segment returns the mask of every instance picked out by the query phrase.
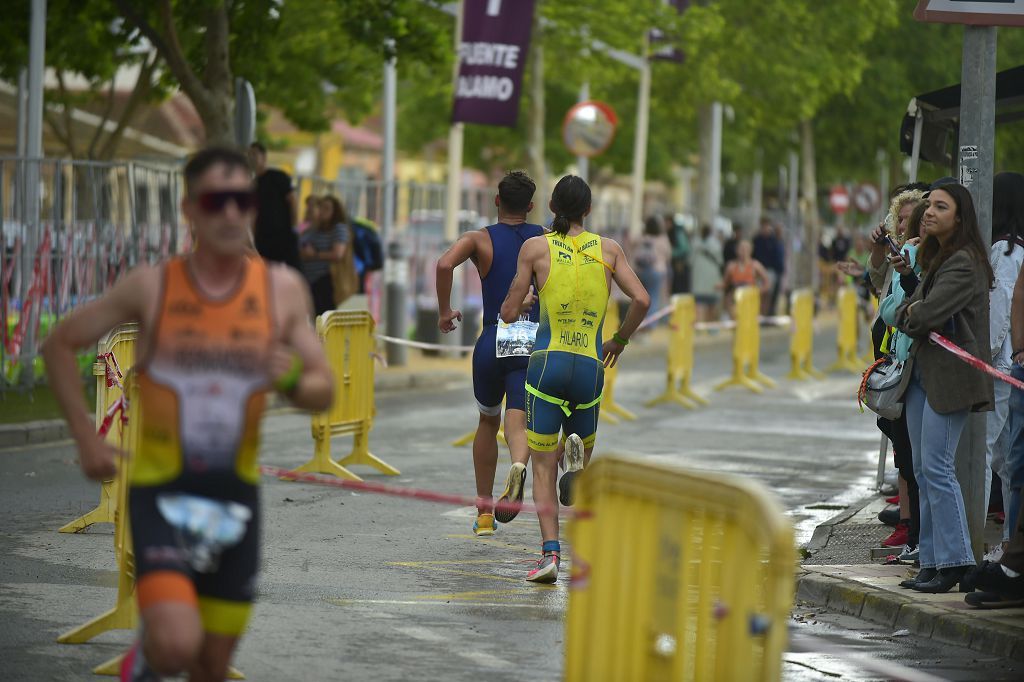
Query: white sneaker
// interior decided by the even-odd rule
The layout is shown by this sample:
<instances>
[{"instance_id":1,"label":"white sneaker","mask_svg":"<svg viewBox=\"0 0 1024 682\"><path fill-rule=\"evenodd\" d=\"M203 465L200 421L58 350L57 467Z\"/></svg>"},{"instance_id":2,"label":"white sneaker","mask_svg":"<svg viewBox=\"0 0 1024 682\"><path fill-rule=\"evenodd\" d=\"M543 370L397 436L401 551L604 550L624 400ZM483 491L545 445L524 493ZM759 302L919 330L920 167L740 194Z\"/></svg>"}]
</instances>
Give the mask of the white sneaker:
<instances>
[{"instance_id":1,"label":"white sneaker","mask_svg":"<svg viewBox=\"0 0 1024 682\"><path fill-rule=\"evenodd\" d=\"M993 563L998 563L1001 559L1004 552L1002 544L997 544L987 553L983 556L983 560Z\"/></svg>"}]
</instances>

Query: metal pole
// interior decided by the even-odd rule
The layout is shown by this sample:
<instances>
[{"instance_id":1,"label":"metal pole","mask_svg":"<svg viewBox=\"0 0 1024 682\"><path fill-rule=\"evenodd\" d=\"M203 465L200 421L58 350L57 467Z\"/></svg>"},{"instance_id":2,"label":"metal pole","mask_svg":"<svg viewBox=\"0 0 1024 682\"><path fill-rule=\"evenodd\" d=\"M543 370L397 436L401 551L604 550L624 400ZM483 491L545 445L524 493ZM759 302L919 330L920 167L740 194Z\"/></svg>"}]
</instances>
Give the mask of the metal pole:
<instances>
[{"instance_id":1,"label":"metal pole","mask_svg":"<svg viewBox=\"0 0 1024 682\"><path fill-rule=\"evenodd\" d=\"M22 68L19 72L18 80L17 101L17 138L16 155L20 158L25 158L27 151L28 86L28 68Z\"/></svg>"},{"instance_id":2,"label":"metal pole","mask_svg":"<svg viewBox=\"0 0 1024 682\"><path fill-rule=\"evenodd\" d=\"M584 181L589 182L589 157L580 154L577 158L577 164L578 174ZM590 99L590 87L589 80L585 80L581 86L578 101L585 102Z\"/></svg>"},{"instance_id":3,"label":"metal pole","mask_svg":"<svg viewBox=\"0 0 1024 682\"><path fill-rule=\"evenodd\" d=\"M394 234L395 206L396 105L397 78L396 73L396 58L392 57L385 63L383 78L383 123L384 133L383 168L383 217L381 231L382 240L387 246L387 259L385 265L386 296L385 301L386 332L388 336L404 338L406 333L406 306L408 270L405 253L401 243ZM407 358L406 347L388 343L386 352L388 363L392 365L405 365ZM393 48L394 43L389 41Z\"/></svg>"},{"instance_id":4,"label":"metal pole","mask_svg":"<svg viewBox=\"0 0 1024 682\"><path fill-rule=\"evenodd\" d=\"M34 386L34 361L36 353L36 342L32 306L27 304L37 304L41 313L42 301L26 301L25 297L32 283L37 248L41 240L41 226L39 218L39 192L40 166L42 157L43 85L45 58L45 31L47 4L46 0L32 0L29 43L30 47L27 80L27 101L25 125L25 154L26 158L23 177L25 182L24 226L25 234L21 273L22 315L29 316L21 351L22 385L29 387Z\"/></svg>"},{"instance_id":5,"label":"metal pole","mask_svg":"<svg viewBox=\"0 0 1024 682\"><path fill-rule=\"evenodd\" d=\"M796 151L789 151L789 166L787 174L787 186L788 192L787 205L789 236L787 248L787 263L786 272L789 279L788 283L793 290L800 285L801 280L797 272L797 266L800 260L794 247L795 239L802 234L800 229L798 196L799 186L799 156ZM803 252L810 250L812 262L816 255L816 245L805 243L801 236L801 248ZM813 286L813 280L809 283Z\"/></svg>"},{"instance_id":6,"label":"metal pole","mask_svg":"<svg viewBox=\"0 0 1024 682\"><path fill-rule=\"evenodd\" d=\"M637 113L637 126L634 141L631 205L630 217L628 229L631 236L637 237L642 233L643 225L643 205L649 118L650 96L650 64L647 57L648 49L648 40L645 34L643 52L643 61L640 73Z\"/></svg>"},{"instance_id":7,"label":"metal pole","mask_svg":"<svg viewBox=\"0 0 1024 682\"><path fill-rule=\"evenodd\" d=\"M762 215L763 176L763 172L759 164L757 169L753 172L751 182L751 220L752 230L759 229ZM761 150L758 150L757 156L760 161Z\"/></svg>"},{"instance_id":8,"label":"metal pole","mask_svg":"<svg viewBox=\"0 0 1024 682\"><path fill-rule=\"evenodd\" d=\"M448 142L448 161L444 219L444 237L449 246L459 238L459 213L461 206L461 186L463 157L464 125L461 121L450 126ZM460 268L453 275L453 284L450 298L453 309L462 309L462 277L465 269ZM454 37L454 50L456 55L460 54L459 48L462 40L463 22L463 3L459 2L457 10ZM441 335L441 343L445 345L459 345L461 331ZM453 70L453 82L457 90L460 60L456 58Z\"/></svg>"},{"instance_id":9,"label":"metal pole","mask_svg":"<svg viewBox=\"0 0 1024 682\"><path fill-rule=\"evenodd\" d=\"M889 195L890 190L889 185L889 171L888 156L884 151L880 150L878 155L880 166L880 195L879 208L876 217L876 221L880 221L884 216L888 209L888 203L886 200Z\"/></svg>"},{"instance_id":10,"label":"metal pole","mask_svg":"<svg viewBox=\"0 0 1024 682\"><path fill-rule=\"evenodd\" d=\"M920 150L923 122L923 116L919 106L916 111L914 133L910 163L909 183L916 182L918 173L920 156Z\"/></svg>"},{"instance_id":11,"label":"metal pole","mask_svg":"<svg viewBox=\"0 0 1024 682\"><path fill-rule=\"evenodd\" d=\"M995 86L997 33L995 27L966 26L964 30L959 149L959 180L971 191L983 243L991 243L991 223L995 134ZM957 475L961 486L975 559L981 559L985 518L986 421L983 414L975 413L970 415L957 452Z\"/></svg>"}]
</instances>

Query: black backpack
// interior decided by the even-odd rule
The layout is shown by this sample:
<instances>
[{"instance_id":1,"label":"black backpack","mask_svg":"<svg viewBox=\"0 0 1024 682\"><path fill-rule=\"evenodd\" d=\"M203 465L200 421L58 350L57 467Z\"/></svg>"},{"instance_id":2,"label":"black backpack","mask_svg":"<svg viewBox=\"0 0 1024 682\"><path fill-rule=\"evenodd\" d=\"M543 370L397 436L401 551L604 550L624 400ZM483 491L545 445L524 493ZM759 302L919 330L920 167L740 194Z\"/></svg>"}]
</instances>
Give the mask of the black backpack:
<instances>
[{"instance_id":1,"label":"black backpack","mask_svg":"<svg viewBox=\"0 0 1024 682\"><path fill-rule=\"evenodd\" d=\"M357 218L353 220L350 226L354 231L354 241L355 255L363 264L365 272L377 271L382 269L384 265L384 260L382 244L378 233L373 224L366 220Z\"/></svg>"}]
</instances>

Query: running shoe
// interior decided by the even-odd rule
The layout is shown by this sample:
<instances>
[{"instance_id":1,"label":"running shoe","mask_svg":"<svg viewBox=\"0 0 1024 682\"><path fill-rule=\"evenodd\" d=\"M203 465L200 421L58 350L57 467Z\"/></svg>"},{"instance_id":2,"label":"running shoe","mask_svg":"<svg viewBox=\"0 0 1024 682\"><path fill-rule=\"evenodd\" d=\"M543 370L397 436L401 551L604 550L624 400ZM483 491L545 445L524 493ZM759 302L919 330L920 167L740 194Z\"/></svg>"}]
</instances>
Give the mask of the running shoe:
<instances>
[{"instance_id":1,"label":"running shoe","mask_svg":"<svg viewBox=\"0 0 1024 682\"><path fill-rule=\"evenodd\" d=\"M136 641L123 657L120 666L119 675L121 682L161 682L163 678L156 674L145 660L142 654L140 641Z\"/></svg>"},{"instance_id":2,"label":"running shoe","mask_svg":"<svg viewBox=\"0 0 1024 682\"><path fill-rule=\"evenodd\" d=\"M499 504L503 502L512 502L518 504L523 502L526 477L527 473L525 463L513 462L508 473L504 491L498 500ZM502 523L509 523L518 515L519 509L502 508L498 506L495 511L495 519Z\"/></svg>"},{"instance_id":3,"label":"running shoe","mask_svg":"<svg viewBox=\"0 0 1024 682\"><path fill-rule=\"evenodd\" d=\"M877 518L884 524L894 527L901 521L899 509L887 508L879 512L879 513Z\"/></svg>"},{"instance_id":4,"label":"running shoe","mask_svg":"<svg viewBox=\"0 0 1024 682\"><path fill-rule=\"evenodd\" d=\"M494 536L497 526L493 513L479 513L473 525L473 531L476 536L483 537Z\"/></svg>"},{"instance_id":5,"label":"running shoe","mask_svg":"<svg viewBox=\"0 0 1024 682\"><path fill-rule=\"evenodd\" d=\"M916 546L912 547L908 544L903 547L901 553L897 556L897 560L901 563L909 563L911 564L919 561L919 547Z\"/></svg>"},{"instance_id":6,"label":"running shoe","mask_svg":"<svg viewBox=\"0 0 1024 682\"><path fill-rule=\"evenodd\" d=\"M584 461L584 446L581 438L576 434L570 434L567 438L565 444L565 460L566 470L559 482L559 500L563 506L572 506L574 498L573 489L575 476L583 469Z\"/></svg>"},{"instance_id":7,"label":"running shoe","mask_svg":"<svg viewBox=\"0 0 1024 682\"><path fill-rule=\"evenodd\" d=\"M557 581L560 558L559 553L553 552L549 552L544 554L533 569L527 574L526 581L551 584Z\"/></svg>"},{"instance_id":8,"label":"running shoe","mask_svg":"<svg viewBox=\"0 0 1024 682\"><path fill-rule=\"evenodd\" d=\"M900 521L897 525L892 533L884 540L880 543L884 547L901 547L908 544L909 534L909 524L904 521Z\"/></svg>"},{"instance_id":9,"label":"running shoe","mask_svg":"<svg viewBox=\"0 0 1024 682\"><path fill-rule=\"evenodd\" d=\"M983 560L993 563L998 563L1001 559L1004 552L1002 544L997 544L987 553L983 556Z\"/></svg>"}]
</instances>

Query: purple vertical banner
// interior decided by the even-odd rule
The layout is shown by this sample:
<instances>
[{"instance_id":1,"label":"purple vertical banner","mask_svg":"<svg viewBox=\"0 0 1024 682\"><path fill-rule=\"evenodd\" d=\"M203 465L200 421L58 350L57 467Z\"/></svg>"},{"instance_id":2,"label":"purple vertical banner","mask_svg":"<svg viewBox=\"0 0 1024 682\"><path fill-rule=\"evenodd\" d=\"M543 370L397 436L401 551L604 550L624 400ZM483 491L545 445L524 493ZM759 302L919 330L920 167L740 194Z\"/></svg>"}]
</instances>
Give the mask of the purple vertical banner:
<instances>
[{"instance_id":1,"label":"purple vertical banner","mask_svg":"<svg viewBox=\"0 0 1024 682\"><path fill-rule=\"evenodd\" d=\"M535 0L463 0L463 29L458 53L459 65L453 108L453 121L488 125L514 127L517 120L523 73L528 53Z\"/></svg>"}]
</instances>

